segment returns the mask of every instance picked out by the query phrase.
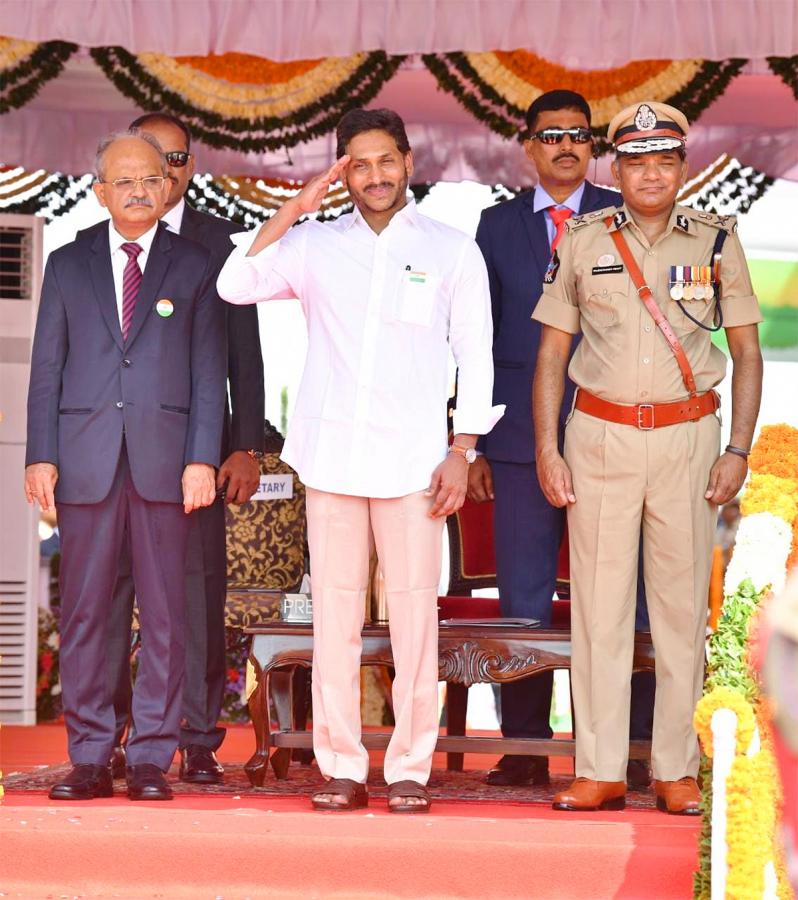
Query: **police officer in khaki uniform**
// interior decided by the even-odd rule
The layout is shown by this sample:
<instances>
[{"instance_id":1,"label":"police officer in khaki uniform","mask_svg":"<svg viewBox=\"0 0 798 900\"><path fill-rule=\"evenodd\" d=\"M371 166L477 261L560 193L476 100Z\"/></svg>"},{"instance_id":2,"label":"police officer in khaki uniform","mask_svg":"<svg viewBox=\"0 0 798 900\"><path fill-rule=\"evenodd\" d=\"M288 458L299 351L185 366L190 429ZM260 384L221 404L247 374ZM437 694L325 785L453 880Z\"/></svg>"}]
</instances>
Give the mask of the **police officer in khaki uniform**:
<instances>
[{"instance_id":1,"label":"police officer in khaki uniform","mask_svg":"<svg viewBox=\"0 0 798 900\"><path fill-rule=\"evenodd\" d=\"M544 291L532 316L544 324L533 391L538 471L542 487L551 504L567 507L570 542L572 599L572 672L576 727L576 780L554 799L554 808L569 810L620 809L624 807L638 547L642 527L646 593L657 662L652 761L658 809L677 814L699 814L700 794L696 783L698 748L691 717L702 690L706 617L713 534L718 505L732 499L743 483L760 400L762 365L756 324L762 319L733 219L674 205L686 176L685 143L689 123L678 109L649 101L626 108L611 121L608 134L616 150L613 172L625 205L572 218L544 279ZM725 377L726 357L711 341L711 331L724 326L733 365L731 443L720 456L717 384ZM557 448L557 420L573 333L584 333L567 371L578 388L566 430L563 459Z\"/></svg>"}]
</instances>

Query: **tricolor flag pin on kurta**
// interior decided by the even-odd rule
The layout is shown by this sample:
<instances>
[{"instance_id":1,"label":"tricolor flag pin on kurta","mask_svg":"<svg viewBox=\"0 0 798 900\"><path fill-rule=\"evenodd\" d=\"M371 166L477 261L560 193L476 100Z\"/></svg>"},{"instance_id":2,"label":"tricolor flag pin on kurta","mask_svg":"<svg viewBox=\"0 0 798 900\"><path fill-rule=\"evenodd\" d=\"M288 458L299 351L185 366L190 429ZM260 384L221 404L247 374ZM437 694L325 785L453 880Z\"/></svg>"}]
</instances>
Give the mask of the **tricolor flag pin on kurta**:
<instances>
[{"instance_id":1,"label":"tricolor flag pin on kurta","mask_svg":"<svg viewBox=\"0 0 798 900\"><path fill-rule=\"evenodd\" d=\"M172 301L165 298L158 301L156 305L156 310L159 315L164 318L169 317L174 313L174 307Z\"/></svg>"}]
</instances>

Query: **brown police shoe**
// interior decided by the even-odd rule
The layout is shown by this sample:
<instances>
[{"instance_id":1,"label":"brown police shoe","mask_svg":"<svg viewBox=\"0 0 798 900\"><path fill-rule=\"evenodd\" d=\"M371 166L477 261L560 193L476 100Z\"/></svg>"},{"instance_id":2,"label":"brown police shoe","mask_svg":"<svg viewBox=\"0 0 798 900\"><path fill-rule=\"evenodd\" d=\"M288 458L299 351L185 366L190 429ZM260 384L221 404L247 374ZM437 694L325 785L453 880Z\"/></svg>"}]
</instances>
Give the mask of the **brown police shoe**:
<instances>
[{"instance_id":1,"label":"brown police shoe","mask_svg":"<svg viewBox=\"0 0 798 900\"><path fill-rule=\"evenodd\" d=\"M656 797L656 805L658 810L674 815L700 815L701 794L695 778L688 776L675 781L665 781L655 780L654 785Z\"/></svg>"},{"instance_id":2,"label":"brown police shoe","mask_svg":"<svg viewBox=\"0 0 798 900\"><path fill-rule=\"evenodd\" d=\"M579 811L608 810L621 810L625 808L626 785L623 781L617 782L598 781L578 776L573 782L569 788L556 794L553 799L552 808L556 810Z\"/></svg>"}]
</instances>

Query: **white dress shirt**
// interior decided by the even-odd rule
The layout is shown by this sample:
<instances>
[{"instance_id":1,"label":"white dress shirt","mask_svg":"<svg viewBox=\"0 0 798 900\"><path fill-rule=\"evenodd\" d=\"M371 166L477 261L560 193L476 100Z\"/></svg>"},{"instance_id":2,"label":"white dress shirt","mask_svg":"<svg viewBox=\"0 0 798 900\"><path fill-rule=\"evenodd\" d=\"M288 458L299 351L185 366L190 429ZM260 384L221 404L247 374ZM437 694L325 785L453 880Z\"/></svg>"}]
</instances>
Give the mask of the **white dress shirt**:
<instances>
[{"instance_id":1,"label":"white dress shirt","mask_svg":"<svg viewBox=\"0 0 798 900\"><path fill-rule=\"evenodd\" d=\"M180 234L185 206L185 200L182 196L177 204L160 218L173 233Z\"/></svg>"},{"instance_id":2,"label":"white dress shirt","mask_svg":"<svg viewBox=\"0 0 798 900\"><path fill-rule=\"evenodd\" d=\"M533 200L533 209L535 213L553 206L559 208L570 208L574 214L578 214L580 209L585 186L584 179L578 188L567 198L561 203L557 203L541 185L535 188ZM556 226L552 220L550 215L547 211L544 216L550 246L553 241L556 233Z\"/></svg>"},{"instance_id":3,"label":"white dress shirt","mask_svg":"<svg viewBox=\"0 0 798 900\"><path fill-rule=\"evenodd\" d=\"M244 233L231 238L236 247L220 273L217 285L220 296L235 305L280 298L299 298L308 324L308 349L303 376L282 457L311 488L334 493L380 498L403 496L429 487L431 473L447 453L448 354L450 346L459 370L454 433L486 434L504 413L504 406L493 407L492 321L487 272L476 242L461 232L421 215L411 199L378 236L357 210L325 225L311 220L291 229L282 239L251 258L246 256L255 236Z\"/></svg>"},{"instance_id":4,"label":"white dress shirt","mask_svg":"<svg viewBox=\"0 0 798 900\"><path fill-rule=\"evenodd\" d=\"M151 246L157 230L157 223L150 229L134 241L124 237L116 230L113 224L113 220L109 220L109 237L112 267L117 308L120 326L122 329L123 283L123 276L129 257L121 247L122 243L136 243L143 248L137 258L137 262L143 274Z\"/></svg>"}]
</instances>

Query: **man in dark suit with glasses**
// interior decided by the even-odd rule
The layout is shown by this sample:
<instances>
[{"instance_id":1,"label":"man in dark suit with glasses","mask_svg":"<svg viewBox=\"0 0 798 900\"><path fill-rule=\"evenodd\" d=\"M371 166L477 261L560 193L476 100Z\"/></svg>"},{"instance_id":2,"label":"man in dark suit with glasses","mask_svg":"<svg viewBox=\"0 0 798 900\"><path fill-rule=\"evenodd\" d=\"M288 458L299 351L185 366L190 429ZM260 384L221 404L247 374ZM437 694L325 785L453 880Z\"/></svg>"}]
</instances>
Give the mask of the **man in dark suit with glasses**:
<instances>
[{"instance_id":1,"label":"man in dark suit with glasses","mask_svg":"<svg viewBox=\"0 0 798 900\"><path fill-rule=\"evenodd\" d=\"M186 598L186 553L193 511L213 504L223 420L225 372L224 309L215 290L216 268L207 249L171 233L160 220L168 192L167 165L160 146L152 137L135 129L106 137L98 147L94 192L111 216L50 255L45 271L31 361L25 482L27 501L58 512L61 545L61 676L72 771L50 789L52 800L88 800L113 794L109 761L114 743L115 715L106 666L118 563L123 546L129 546L138 595L142 640L139 674L131 702L132 726L127 755L127 793L132 800L169 800L173 794L164 777L178 744L185 662Z\"/></svg>"},{"instance_id":2,"label":"man in dark suit with glasses","mask_svg":"<svg viewBox=\"0 0 798 900\"><path fill-rule=\"evenodd\" d=\"M191 783L219 783L224 771L215 754L224 739L225 729L217 725L222 705L226 678L225 613L226 585L225 503L245 503L257 489L264 438L264 376L256 306L224 305L230 402L226 403L215 503L195 515L189 538L186 574L187 581L186 672L179 746L181 779ZM184 200L194 171L190 132L183 122L167 113L155 112L138 117L131 125L154 137L164 149L170 188L161 221L172 231L207 248L218 272L231 250L230 235L245 229L226 219L198 211ZM129 719L131 691L130 654L130 627L135 589L129 565L123 558L117 590L109 658L115 691L117 734L112 764L117 778L124 772L123 736Z\"/></svg>"}]
</instances>

